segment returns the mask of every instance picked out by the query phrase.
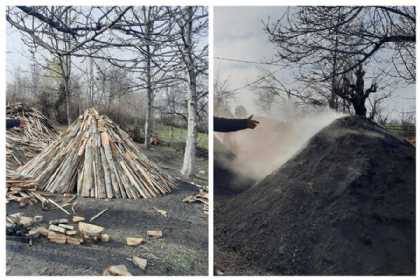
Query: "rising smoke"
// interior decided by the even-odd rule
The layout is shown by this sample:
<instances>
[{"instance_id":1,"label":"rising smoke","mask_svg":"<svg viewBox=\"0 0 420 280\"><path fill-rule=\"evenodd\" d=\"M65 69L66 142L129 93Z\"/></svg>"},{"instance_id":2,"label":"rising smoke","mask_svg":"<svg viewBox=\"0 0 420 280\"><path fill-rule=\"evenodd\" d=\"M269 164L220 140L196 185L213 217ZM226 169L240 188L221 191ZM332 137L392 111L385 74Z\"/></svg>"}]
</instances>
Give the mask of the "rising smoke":
<instances>
[{"instance_id":1,"label":"rising smoke","mask_svg":"<svg viewBox=\"0 0 420 280\"><path fill-rule=\"evenodd\" d=\"M242 176L254 179L258 181L277 169L302 149L311 137L338 118L344 115L331 110L327 108L298 107L292 103L284 102L272 104L271 110L263 110L255 106L255 108L246 108L247 113L254 113L254 119L260 121L259 126L253 130L249 129L241 131L229 133L215 133L216 137L229 150L236 156L230 163L229 168Z\"/></svg>"}]
</instances>

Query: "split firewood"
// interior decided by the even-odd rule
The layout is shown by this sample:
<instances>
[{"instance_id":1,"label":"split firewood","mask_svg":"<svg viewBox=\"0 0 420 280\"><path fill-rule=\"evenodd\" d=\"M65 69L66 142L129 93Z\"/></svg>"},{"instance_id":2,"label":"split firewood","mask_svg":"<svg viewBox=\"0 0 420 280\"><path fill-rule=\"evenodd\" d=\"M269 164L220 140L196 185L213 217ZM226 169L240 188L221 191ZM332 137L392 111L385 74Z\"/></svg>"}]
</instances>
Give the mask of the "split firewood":
<instances>
[{"instance_id":1,"label":"split firewood","mask_svg":"<svg viewBox=\"0 0 420 280\"><path fill-rule=\"evenodd\" d=\"M52 242L61 244L65 244L67 239L67 236L62 234L51 231L48 234L48 240Z\"/></svg>"},{"instance_id":2,"label":"split firewood","mask_svg":"<svg viewBox=\"0 0 420 280\"><path fill-rule=\"evenodd\" d=\"M68 230L64 233L67 235L72 236L77 234L78 232L75 230Z\"/></svg>"},{"instance_id":3,"label":"split firewood","mask_svg":"<svg viewBox=\"0 0 420 280\"><path fill-rule=\"evenodd\" d=\"M155 207L154 206L154 210L155 210L160 214L165 217L168 217L167 211L159 209Z\"/></svg>"},{"instance_id":4,"label":"split firewood","mask_svg":"<svg viewBox=\"0 0 420 280\"><path fill-rule=\"evenodd\" d=\"M162 236L162 231L160 230L149 230L148 232L147 230L147 235L150 237L155 238L157 239L162 237L163 235Z\"/></svg>"},{"instance_id":5,"label":"split firewood","mask_svg":"<svg viewBox=\"0 0 420 280\"><path fill-rule=\"evenodd\" d=\"M204 191L199 191L201 192L191 195L188 196L183 199L183 202L190 203L198 202L203 204L203 210L205 214L208 214L208 193Z\"/></svg>"},{"instance_id":6,"label":"split firewood","mask_svg":"<svg viewBox=\"0 0 420 280\"><path fill-rule=\"evenodd\" d=\"M43 227L38 227L37 230L42 236L47 237L48 237L49 232L50 232L47 228Z\"/></svg>"},{"instance_id":7,"label":"split firewood","mask_svg":"<svg viewBox=\"0 0 420 280\"><path fill-rule=\"evenodd\" d=\"M37 110L19 103L18 104L8 105L6 108L6 114L8 118L18 118L26 123L26 128L14 128L6 130L6 166L7 172L11 171L24 164L42 151L47 145L55 140L58 134L54 128L50 120L49 120Z\"/></svg>"},{"instance_id":8,"label":"split firewood","mask_svg":"<svg viewBox=\"0 0 420 280\"><path fill-rule=\"evenodd\" d=\"M72 221L73 223L77 223L80 222L85 221L85 218L80 216L73 216Z\"/></svg>"},{"instance_id":9,"label":"split firewood","mask_svg":"<svg viewBox=\"0 0 420 280\"><path fill-rule=\"evenodd\" d=\"M194 197L194 195L190 195L188 196L183 199L183 202L190 203L191 203L196 201Z\"/></svg>"},{"instance_id":10,"label":"split firewood","mask_svg":"<svg viewBox=\"0 0 420 280\"><path fill-rule=\"evenodd\" d=\"M34 222L33 218L32 217L22 216L19 219L19 224L23 225L23 226L27 227L33 224Z\"/></svg>"},{"instance_id":11,"label":"split firewood","mask_svg":"<svg viewBox=\"0 0 420 280\"><path fill-rule=\"evenodd\" d=\"M164 172L154 163L148 159L126 132L104 115L100 115L94 108L87 110L68 127L66 131L61 134L58 139L49 145L38 155L17 170L18 174L33 178L38 184L40 190L57 193L74 193L80 196L104 199L113 198L135 199L156 197L169 192L175 187L175 180Z\"/></svg>"},{"instance_id":12,"label":"split firewood","mask_svg":"<svg viewBox=\"0 0 420 280\"><path fill-rule=\"evenodd\" d=\"M58 224L58 226L67 230L74 230L74 226L66 224Z\"/></svg>"},{"instance_id":13,"label":"split firewood","mask_svg":"<svg viewBox=\"0 0 420 280\"><path fill-rule=\"evenodd\" d=\"M143 238L131 237L127 237L126 240L128 246L136 246L144 244L145 242Z\"/></svg>"},{"instance_id":14,"label":"split firewood","mask_svg":"<svg viewBox=\"0 0 420 280\"><path fill-rule=\"evenodd\" d=\"M147 263L147 259L142 258L135 256L132 257L132 262L138 266L138 267L144 271L146 269Z\"/></svg>"},{"instance_id":15,"label":"split firewood","mask_svg":"<svg viewBox=\"0 0 420 280\"><path fill-rule=\"evenodd\" d=\"M48 199L48 202L52 203L52 204L62 211L68 215L71 215L70 212L69 212L54 201L52 199Z\"/></svg>"},{"instance_id":16,"label":"split firewood","mask_svg":"<svg viewBox=\"0 0 420 280\"><path fill-rule=\"evenodd\" d=\"M65 233L66 231L67 230L63 228L55 225L51 224L48 229L50 231L58 232L61 233Z\"/></svg>"},{"instance_id":17,"label":"split firewood","mask_svg":"<svg viewBox=\"0 0 420 280\"><path fill-rule=\"evenodd\" d=\"M96 225L83 222L79 222L78 227L79 225L79 231L82 233L92 237L100 235L104 230L104 227L103 227Z\"/></svg>"},{"instance_id":18,"label":"split firewood","mask_svg":"<svg viewBox=\"0 0 420 280\"><path fill-rule=\"evenodd\" d=\"M127 267L124 265L114 265L106 268L103 273L104 276L130 276L133 275L129 273Z\"/></svg>"},{"instance_id":19,"label":"split firewood","mask_svg":"<svg viewBox=\"0 0 420 280\"><path fill-rule=\"evenodd\" d=\"M76 238L68 236L66 240L67 243L70 244L75 245L79 245L83 242L82 241L80 238Z\"/></svg>"},{"instance_id":20,"label":"split firewood","mask_svg":"<svg viewBox=\"0 0 420 280\"><path fill-rule=\"evenodd\" d=\"M26 176L19 175L13 172L9 171L6 177L6 184L7 190L6 197L7 201L14 201L18 203L22 207L27 205L31 205L39 201L44 205L46 203L47 199L43 197L42 193L36 190L38 185L35 181L30 178Z\"/></svg>"},{"instance_id":21,"label":"split firewood","mask_svg":"<svg viewBox=\"0 0 420 280\"><path fill-rule=\"evenodd\" d=\"M98 218L107 211L110 209L108 208L107 208L103 210L98 213L91 218L90 218L89 222L91 222Z\"/></svg>"}]
</instances>

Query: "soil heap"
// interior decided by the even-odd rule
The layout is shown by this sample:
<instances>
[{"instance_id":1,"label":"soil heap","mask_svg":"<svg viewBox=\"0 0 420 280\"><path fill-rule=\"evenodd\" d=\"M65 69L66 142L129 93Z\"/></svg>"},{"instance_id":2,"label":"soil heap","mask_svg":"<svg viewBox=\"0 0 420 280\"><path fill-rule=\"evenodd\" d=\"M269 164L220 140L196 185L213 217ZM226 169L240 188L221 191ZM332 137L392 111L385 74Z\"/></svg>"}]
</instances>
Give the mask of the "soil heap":
<instances>
[{"instance_id":1,"label":"soil heap","mask_svg":"<svg viewBox=\"0 0 420 280\"><path fill-rule=\"evenodd\" d=\"M415 148L411 144L388 133L381 127L367 120L356 117L347 117L338 119L311 138L303 150L253 187L235 197L215 212L216 245L239 254L250 263L272 274L293 275L404 275L415 273Z\"/></svg>"},{"instance_id":2,"label":"soil heap","mask_svg":"<svg viewBox=\"0 0 420 280\"><path fill-rule=\"evenodd\" d=\"M127 133L121 129L107 117L99 114L94 108L87 110L66 129L58 139L47 147L37 156L16 171L20 175L27 176L33 178L43 191L55 193L76 193L82 197L103 198L125 198L129 199L150 198L169 192L175 187L173 179L168 175L163 173L156 164L149 160L141 151Z\"/></svg>"}]
</instances>

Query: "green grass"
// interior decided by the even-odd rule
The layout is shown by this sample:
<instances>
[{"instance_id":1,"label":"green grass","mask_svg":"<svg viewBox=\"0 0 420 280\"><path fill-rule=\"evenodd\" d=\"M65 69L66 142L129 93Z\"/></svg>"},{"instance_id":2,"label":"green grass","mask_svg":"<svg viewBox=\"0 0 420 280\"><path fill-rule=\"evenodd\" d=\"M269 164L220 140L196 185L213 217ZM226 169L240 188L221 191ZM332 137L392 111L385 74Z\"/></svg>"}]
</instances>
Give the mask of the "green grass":
<instances>
[{"instance_id":1,"label":"green grass","mask_svg":"<svg viewBox=\"0 0 420 280\"><path fill-rule=\"evenodd\" d=\"M185 143L186 139L187 129L167 126L162 126L158 127L156 132L161 140L168 143L181 142ZM208 149L208 134L202 133L199 132L197 138L198 147L206 149ZM171 135L172 132L172 137Z\"/></svg>"}]
</instances>

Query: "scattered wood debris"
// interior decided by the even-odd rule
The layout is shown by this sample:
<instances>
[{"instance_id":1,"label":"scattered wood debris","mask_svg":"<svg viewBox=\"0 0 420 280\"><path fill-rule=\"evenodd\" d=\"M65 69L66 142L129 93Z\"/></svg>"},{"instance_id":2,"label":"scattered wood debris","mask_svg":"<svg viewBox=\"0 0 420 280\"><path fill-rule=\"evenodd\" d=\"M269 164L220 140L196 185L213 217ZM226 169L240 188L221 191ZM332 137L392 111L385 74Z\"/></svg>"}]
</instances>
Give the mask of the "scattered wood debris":
<instances>
[{"instance_id":1,"label":"scattered wood debris","mask_svg":"<svg viewBox=\"0 0 420 280\"><path fill-rule=\"evenodd\" d=\"M126 240L128 246L136 246L144 244L145 242L143 238L133 237L127 237Z\"/></svg>"},{"instance_id":2,"label":"scattered wood debris","mask_svg":"<svg viewBox=\"0 0 420 280\"><path fill-rule=\"evenodd\" d=\"M133 275L129 273L127 267L124 265L113 265L106 268L103 273L103 276L130 276Z\"/></svg>"},{"instance_id":3,"label":"scattered wood debris","mask_svg":"<svg viewBox=\"0 0 420 280\"><path fill-rule=\"evenodd\" d=\"M208 193L204 191L200 191L199 193L191 195L188 196L183 199L183 202L190 203L194 203L196 202L203 203L203 210L205 214L208 214Z\"/></svg>"},{"instance_id":4,"label":"scattered wood debris","mask_svg":"<svg viewBox=\"0 0 420 280\"><path fill-rule=\"evenodd\" d=\"M9 235L18 235L28 237L33 238L37 238L41 236L46 237L51 242L62 244L68 244L79 245L87 241L96 241L109 242L110 236L103 232L104 228L100 226L81 222L70 224L69 219L65 218L51 220L47 222L43 222L48 224L48 229L44 226L38 225L43 221L42 216L29 217L25 216L20 213L16 213L6 217L7 224L6 228ZM77 223L79 230L75 229Z\"/></svg>"},{"instance_id":5,"label":"scattered wood debris","mask_svg":"<svg viewBox=\"0 0 420 280\"><path fill-rule=\"evenodd\" d=\"M158 239L158 238L162 238L163 235L161 230L151 230L147 231L147 236Z\"/></svg>"},{"instance_id":6,"label":"scattered wood debris","mask_svg":"<svg viewBox=\"0 0 420 280\"><path fill-rule=\"evenodd\" d=\"M83 234L88 235L86 236L93 237L98 236L104 231L104 227L103 227L96 225L83 222L79 222L78 227L79 225L79 231Z\"/></svg>"},{"instance_id":7,"label":"scattered wood debris","mask_svg":"<svg viewBox=\"0 0 420 280\"><path fill-rule=\"evenodd\" d=\"M63 234L57 233L53 231L50 230L48 234L48 240L51 242L62 244L65 244L67 239L67 236Z\"/></svg>"},{"instance_id":8,"label":"scattered wood debris","mask_svg":"<svg viewBox=\"0 0 420 280\"><path fill-rule=\"evenodd\" d=\"M74 224L75 223L81 222L85 221L85 218L80 216L73 216L72 220Z\"/></svg>"},{"instance_id":9,"label":"scattered wood debris","mask_svg":"<svg viewBox=\"0 0 420 280\"><path fill-rule=\"evenodd\" d=\"M17 118L25 122L25 128L13 128L6 131L6 153L7 171L15 170L18 167L24 164L42 151L47 145L55 140L58 134L50 120L34 108L18 103L16 104L8 105L6 108L6 112L7 118Z\"/></svg>"},{"instance_id":10,"label":"scattered wood debris","mask_svg":"<svg viewBox=\"0 0 420 280\"><path fill-rule=\"evenodd\" d=\"M35 179L42 190L55 193L76 193L82 197L104 198L125 198L130 199L151 198L171 191L175 186L174 180L168 175L163 173L156 164L149 160L141 151L127 133L121 129L107 117L99 114L94 108L87 110L67 128L56 141L47 146L42 152L17 170L18 173Z\"/></svg>"},{"instance_id":11,"label":"scattered wood debris","mask_svg":"<svg viewBox=\"0 0 420 280\"><path fill-rule=\"evenodd\" d=\"M98 213L91 218L90 218L89 222L91 222L98 218L107 211L110 209L108 208L107 208L103 210Z\"/></svg>"},{"instance_id":12,"label":"scattered wood debris","mask_svg":"<svg viewBox=\"0 0 420 280\"><path fill-rule=\"evenodd\" d=\"M155 207L153 209L163 216L166 217L168 217L167 211L160 209L159 209Z\"/></svg>"},{"instance_id":13,"label":"scattered wood debris","mask_svg":"<svg viewBox=\"0 0 420 280\"><path fill-rule=\"evenodd\" d=\"M10 173L6 175L6 189L7 187L6 199L7 203L11 201L17 202L21 208L27 205L32 205L38 202L41 202L43 206L47 206L45 205L48 204L48 199L44 197L49 195L44 193L37 190L38 184L30 178L22 176L19 176L14 173Z\"/></svg>"},{"instance_id":14,"label":"scattered wood debris","mask_svg":"<svg viewBox=\"0 0 420 280\"><path fill-rule=\"evenodd\" d=\"M141 269L144 271L146 270L147 264L147 259L142 258L135 256L133 256L131 260L131 261Z\"/></svg>"}]
</instances>

